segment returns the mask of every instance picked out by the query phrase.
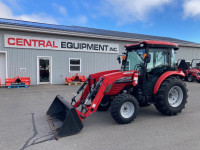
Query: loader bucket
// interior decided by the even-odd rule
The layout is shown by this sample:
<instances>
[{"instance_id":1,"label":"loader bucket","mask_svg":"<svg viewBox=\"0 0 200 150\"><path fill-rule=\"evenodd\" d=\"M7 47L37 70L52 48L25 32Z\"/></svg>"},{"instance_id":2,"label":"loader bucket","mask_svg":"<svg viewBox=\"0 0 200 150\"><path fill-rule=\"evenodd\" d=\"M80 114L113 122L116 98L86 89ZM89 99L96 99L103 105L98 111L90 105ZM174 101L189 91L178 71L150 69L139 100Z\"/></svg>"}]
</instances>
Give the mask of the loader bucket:
<instances>
[{"instance_id":1,"label":"loader bucket","mask_svg":"<svg viewBox=\"0 0 200 150\"><path fill-rule=\"evenodd\" d=\"M80 132L83 127L83 125L74 107L73 108L69 102L68 102L62 97L58 95L57 95L47 112L47 114L46 112L47 120L54 135L56 139L66 136L72 135L77 133Z\"/></svg>"}]
</instances>

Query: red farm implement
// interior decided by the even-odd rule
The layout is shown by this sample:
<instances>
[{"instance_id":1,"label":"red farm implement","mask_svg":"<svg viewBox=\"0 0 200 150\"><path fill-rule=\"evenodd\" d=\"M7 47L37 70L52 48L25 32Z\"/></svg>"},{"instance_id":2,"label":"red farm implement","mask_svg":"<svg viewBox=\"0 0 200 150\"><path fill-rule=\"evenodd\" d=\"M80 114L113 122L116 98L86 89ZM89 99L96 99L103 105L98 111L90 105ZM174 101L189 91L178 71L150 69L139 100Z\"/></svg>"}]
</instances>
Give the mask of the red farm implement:
<instances>
[{"instance_id":1,"label":"red farm implement","mask_svg":"<svg viewBox=\"0 0 200 150\"><path fill-rule=\"evenodd\" d=\"M5 81L5 85L9 87L7 88L15 87L19 88L20 87L28 87L29 84L30 86L31 81L30 77L20 77L18 76L14 78L6 78Z\"/></svg>"},{"instance_id":2,"label":"red farm implement","mask_svg":"<svg viewBox=\"0 0 200 150\"><path fill-rule=\"evenodd\" d=\"M192 63L185 62L185 60L184 59L180 60L180 64L179 61L179 59L177 63L179 63L179 68L181 67L183 71L185 74L185 80L191 82L193 82L195 79L199 84L200 82L200 67L199 65L200 59L194 59L190 62Z\"/></svg>"},{"instance_id":3,"label":"red farm implement","mask_svg":"<svg viewBox=\"0 0 200 150\"><path fill-rule=\"evenodd\" d=\"M66 76L65 81L66 84L73 82L85 82L86 79L84 75L82 76L78 75L78 74L77 72L74 76L70 77L67 78Z\"/></svg>"}]
</instances>

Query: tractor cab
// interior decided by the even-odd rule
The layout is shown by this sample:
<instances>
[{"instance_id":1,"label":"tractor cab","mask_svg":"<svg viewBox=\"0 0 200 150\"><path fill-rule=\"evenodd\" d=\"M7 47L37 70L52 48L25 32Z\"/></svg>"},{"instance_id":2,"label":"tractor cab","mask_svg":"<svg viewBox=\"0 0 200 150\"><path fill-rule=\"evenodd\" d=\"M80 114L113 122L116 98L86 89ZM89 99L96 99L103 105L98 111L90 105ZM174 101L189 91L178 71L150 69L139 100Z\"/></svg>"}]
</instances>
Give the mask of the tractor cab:
<instances>
[{"instance_id":1,"label":"tractor cab","mask_svg":"<svg viewBox=\"0 0 200 150\"><path fill-rule=\"evenodd\" d=\"M145 41L143 42L138 44L132 45L126 45L125 47L127 52L126 53L126 57L124 65L124 71L133 70L141 70L141 71L145 69L147 72L155 74L164 72L170 70L175 70L175 63L174 50L178 50L178 45L174 43L157 41Z\"/></svg>"},{"instance_id":2,"label":"tractor cab","mask_svg":"<svg viewBox=\"0 0 200 150\"><path fill-rule=\"evenodd\" d=\"M178 45L174 43L158 41L144 41L144 42L137 44L131 45L127 45L125 46L126 50L126 56L122 65L123 65L123 71L139 70L139 82L143 84L139 84L142 90L143 90L143 94L147 95L152 94L152 91L156 82L160 76L164 73L168 71L174 71L175 69L175 60L174 51L178 49Z\"/></svg>"}]
</instances>

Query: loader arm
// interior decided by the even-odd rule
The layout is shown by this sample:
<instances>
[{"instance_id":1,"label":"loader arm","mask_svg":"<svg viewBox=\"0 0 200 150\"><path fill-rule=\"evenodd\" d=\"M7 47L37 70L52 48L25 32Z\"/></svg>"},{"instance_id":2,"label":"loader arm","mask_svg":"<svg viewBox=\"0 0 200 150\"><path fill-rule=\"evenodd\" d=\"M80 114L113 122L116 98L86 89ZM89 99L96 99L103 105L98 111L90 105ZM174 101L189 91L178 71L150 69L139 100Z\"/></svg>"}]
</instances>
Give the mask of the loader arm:
<instances>
[{"instance_id":1,"label":"loader arm","mask_svg":"<svg viewBox=\"0 0 200 150\"><path fill-rule=\"evenodd\" d=\"M94 84L94 81L90 81L90 77L88 83L83 93L78 102L74 105L72 106L75 108L79 107L81 104L82 109L80 112L77 108L76 111L82 122L86 117L87 117L96 111L101 101L105 94L105 90L108 88L106 87L113 86L106 92L112 94L119 93L124 87L129 85L136 86L138 82L138 71L126 71L124 72L116 72L108 74L105 75L100 77L98 81L94 87L91 91L89 91L90 85ZM87 103L91 101L91 103L89 104ZM83 110L85 111L83 114Z\"/></svg>"},{"instance_id":2,"label":"loader arm","mask_svg":"<svg viewBox=\"0 0 200 150\"><path fill-rule=\"evenodd\" d=\"M75 103L75 104L72 106L76 108L80 106L82 102L83 103L85 101L88 95L91 91L91 87L94 85L95 88L96 84L100 77L106 74L114 73L115 72L119 72L119 70L113 70L109 71L106 71L93 74L89 75L89 76L84 83L84 85L80 87L80 88L77 92L75 96L72 99L72 103L71 103L72 105L74 101ZM84 87L86 85L86 87L81 96L77 102L75 100L75 98L80 92ZM85 84L87 83L87 85Z\"/></svg>"}]
</instances>

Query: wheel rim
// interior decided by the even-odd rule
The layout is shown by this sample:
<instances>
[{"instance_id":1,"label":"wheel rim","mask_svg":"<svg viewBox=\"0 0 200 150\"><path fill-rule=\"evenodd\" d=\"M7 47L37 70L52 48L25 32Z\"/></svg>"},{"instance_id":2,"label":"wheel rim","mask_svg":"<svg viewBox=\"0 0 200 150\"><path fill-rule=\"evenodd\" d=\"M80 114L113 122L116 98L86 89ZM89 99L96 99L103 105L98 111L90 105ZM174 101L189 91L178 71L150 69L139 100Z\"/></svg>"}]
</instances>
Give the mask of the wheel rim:
<instances>
[{"instance_id":1,"label":"wheel rim","mask_svg":"<svg viewBox=\"0 0 200 150\"><path fill-rule=\"evenodd\" d=\"M183 99L183 93L182 89L178 86L175 86L171 88L168 95L168 100L169 104L173 107L177 107L182 103Z\"/></svg>"},{"instance_id":2,"label":"wheel rim","mask_svg":"<svg viewBox=\"0 0 200 150\"><path fill-rule=\"evenodd\" d=\"M190 76L192 75L188 76L188 81L191 82L192 82L192 76Z\"/></svg>"},{"instance_id":3,"label":"wheel rim","mask_svg":"<svg viewBox=\"0 0 200 150\"><path fill-rule=\"evenodd\" d=\"M125 102L121 107L120 112L122 116L122 117L126 118L130 118L134 113L135 111L135 107L133 103L129 102Z\"/></svg>"}]
</instances>

